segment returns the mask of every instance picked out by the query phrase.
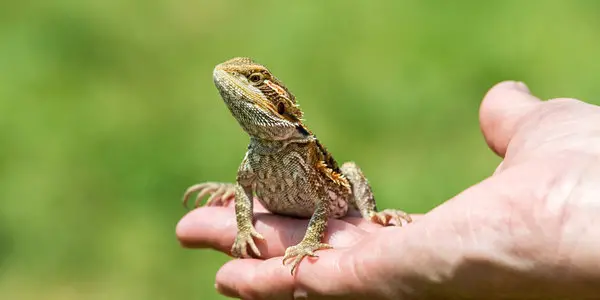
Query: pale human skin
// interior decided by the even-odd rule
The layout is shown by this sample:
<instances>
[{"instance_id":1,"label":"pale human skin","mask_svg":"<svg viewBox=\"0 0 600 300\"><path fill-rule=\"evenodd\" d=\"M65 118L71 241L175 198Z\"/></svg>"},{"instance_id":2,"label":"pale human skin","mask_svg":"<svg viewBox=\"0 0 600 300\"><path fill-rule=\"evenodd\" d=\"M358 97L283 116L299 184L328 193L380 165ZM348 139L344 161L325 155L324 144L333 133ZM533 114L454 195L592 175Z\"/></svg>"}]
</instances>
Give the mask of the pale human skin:
<instances>
[{"instance_id":1,"label":"pale human skin","mask_svg":"<svg viewBox=\"0 0 600 300\"><path fill-rule=\"evenodd\" d=\"M414 216L415 222L405 227L380 227L353 216L331 221L326 239L335 249L318 251L319 258L303 260L293 277L281 262L285 248L298 242L306 229L307 221L276 216L265 212L256 215L256 228L266 239L267 243L257 243L264 259L238 259L227 262L216 274L216 288L224 295L246 299L560 299L597 298L600 293L600 107L565 98L542 101L532 95L523 83L508 81L496 85L486 94L480 109L480 123L485 139L492 150L504 160L490 177L472 186L424 215ZM183 246L193 248L211 248L228 253L237 232L233 207L202 207L185 215L177 226L177 237Z\"/></svg>"}]
</instances>

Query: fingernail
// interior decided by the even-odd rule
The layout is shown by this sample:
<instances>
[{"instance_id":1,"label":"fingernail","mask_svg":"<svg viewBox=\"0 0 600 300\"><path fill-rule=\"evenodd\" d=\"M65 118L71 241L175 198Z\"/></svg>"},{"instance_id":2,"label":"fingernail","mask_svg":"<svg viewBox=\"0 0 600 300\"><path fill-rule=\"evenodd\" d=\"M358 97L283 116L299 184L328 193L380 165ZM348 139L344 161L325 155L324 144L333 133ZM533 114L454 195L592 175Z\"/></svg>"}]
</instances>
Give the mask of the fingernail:
<instances>
[{"instance_id":1,"label":"fingernail","mask_svg":"<svg viewBox=\"0 0 600 300\"><path fill-rule=\"evenodd\" d=\"M530 94L531 93L529 89L526 84L520 81L516 81L518 82L515 82L515 88L520 91L523 92Z\"/></svg>"},{"instance_id":2,"label":"fingernail","mask_svg":"<svg viewBox=\"0 0 600 300\"><path fill-rule=\"evenodd\" d=\"M494 173L495 174L499 173L501 171L504 164L504 161L500 162L500 163L495 170Z\"/></svg>"}]
</instances>

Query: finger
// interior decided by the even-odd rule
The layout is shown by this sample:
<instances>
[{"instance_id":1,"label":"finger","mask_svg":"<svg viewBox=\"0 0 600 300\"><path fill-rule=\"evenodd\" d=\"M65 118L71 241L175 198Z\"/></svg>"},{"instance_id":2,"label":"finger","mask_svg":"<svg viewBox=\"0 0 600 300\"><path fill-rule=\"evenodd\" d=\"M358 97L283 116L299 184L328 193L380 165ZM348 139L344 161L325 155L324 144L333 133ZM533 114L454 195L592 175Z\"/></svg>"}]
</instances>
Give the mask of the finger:
<instances>
[{"instance_id":1,"label":"finger","mask_svg":"<svg viewBox=\"0 0 600 300\"><path fill-rule=\"evenodd\" d=\"M498 84L491 88L485 96L480 107L480 125L487 143L492 150L500 156L504 158L509 142L519 128L520 123L525 115L526 115L542 102L536 97L531 95L529 90L526 85L520 82L510 81L506 81Z\"/></svg>"},{"instance_id":2,"label":"finger","mask_svg":"<svg viewBox=\"0 0 600 300\"><path fill-rule=\"evenodd\" d=\"M221 207L203 207L190 212L179 221L176 230L177 238L184 247L195 248L212 248L223 252L229 253L237 232L235 213L233 209ZM300 242L306 231L308 220L278 216L267 213L254 213L255 229L264 236L266 241L257 240L256 243L263 258L283 255L286 248ZM342 220L333 219L328 221L328 228L324 240L336 247L347 247L357 242L366 232L358 227Z\"/></svg>"},{"instance_id":3,"label":"finger","mask_svg":"<svg viewBox=\"0 0 600 300\"><path fill-rule=\"evenodd\" d=\"M423 230L414 230L417 226L410 228L386 228L385 232L381 232L368 238L355 247L347 249L337 249L319 250L317 258L304 258L293 276L289 274L289 266L283 266L281 257L264 260L249 259L228 261L218 272L216 278L216 287L222 294L243 299L298 299L302 298L315 299L341 299L370 297L375 299L386 298L398 298L398 294L385 281L402 273L410 274L419 267L421 262L429 260L423 252ZM401 276L395 278L395 284L402 286L404 280ZM413 239L413 243L404 243L410 235ZM397 261L402 257L406 257L404 264ZM428 269L432 267L432 262L424 267ZM436 248L434 254L440 251Z\"/></svg>"},{"instance_id":4,"label":"finger","mask_svg":"<svg viewBox=\"0 0 600 300\"><path fill-rule=\"evenodd\" d=\"M293 299L290 287L293 286L293 278L290 274L288 269L282 263L282 257L265 260L253 259L238 259L227 262L217 273L215 285L219 293L231 297L243 299Z\"/></svg>"},{"instance_id":5,"label":"finger","mask_svg":"<svg viewBox=\"0 0 600 300\"><path fill-rule=\"evenodd\" d=\"M353 274L350 267L351 260L343 260L347 256L345 251L332 249L334 250L322 250L318 252L319 257L315 258L308 257L302 260L294 276L290 275L290 266L282 264L282 258L278 257L266 260L248 259L241 259L229 261L218 272L216 278L216 287L218 291L226 296L244 299L294 299L301 295L310 299L323 299L318 296L328 295L345 296L353 293L353 289L359 290L362 284Z\"/></svg>"}]
</instances>

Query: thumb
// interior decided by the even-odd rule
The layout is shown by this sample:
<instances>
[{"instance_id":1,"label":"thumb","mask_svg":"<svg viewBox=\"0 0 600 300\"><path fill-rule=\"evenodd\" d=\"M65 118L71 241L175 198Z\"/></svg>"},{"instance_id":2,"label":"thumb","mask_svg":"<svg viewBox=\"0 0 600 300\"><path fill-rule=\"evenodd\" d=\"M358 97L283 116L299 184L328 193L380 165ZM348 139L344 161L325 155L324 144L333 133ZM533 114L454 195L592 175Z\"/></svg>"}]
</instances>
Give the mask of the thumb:
<instances>
[{"instance_id":1,"label":"thumb","mask_svg":"<svg viewBox=\"0 0 600 300\"><path fill-rule=\"evenodd\" d=\"M493 86L484 97L480 109L480 125L487 143L490 148L499 156L504 157L507 148L510 141L518 129L522 118L538 105L542 102L536 97L531 95L529 90L525 84L521 82L511 81L504 81Z\"/></svg>"}]
</instances>

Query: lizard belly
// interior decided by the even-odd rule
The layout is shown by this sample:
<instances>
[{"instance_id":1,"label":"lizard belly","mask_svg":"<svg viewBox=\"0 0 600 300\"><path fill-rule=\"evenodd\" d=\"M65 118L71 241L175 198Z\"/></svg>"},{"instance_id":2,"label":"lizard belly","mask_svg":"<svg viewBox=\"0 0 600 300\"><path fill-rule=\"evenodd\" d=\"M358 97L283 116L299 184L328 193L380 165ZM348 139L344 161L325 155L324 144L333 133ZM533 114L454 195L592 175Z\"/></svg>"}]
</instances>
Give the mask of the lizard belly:
<instances>
[{"instance_id":1,"label":"lizard belly","mask_svg":"<svg viewBox=\"0 0 600 300\"><path fill-rule=\"evenodd\" d=\"M292 166L285 167L281 164L276 162L258 168L257 177L254 186L254 190L261 204L268 210L277 214L306 218L311 216L314 211L317 198L312 195L314 188L310 188L315 185L310 174L301 169L297 163Z\"/></svg>"},{"instance_id":2,"label":"lizard belly","mask_svg":"<svg viewBox=\"0 0 600 300\"><path fill-rule=\"evenodd\" d=\"M345 193L334 183L315 171L311 165L307 165L305 158L300 156L296 151L285 154L254 157L251 161L252 168L256 175L253 188L260 203L268 210L276 214L305 218L310 218L314 212L317 201L328 201L330 217L338 218L346 215L348 208L348 200L352 195Z\"/></svg>"}]
</instances>

